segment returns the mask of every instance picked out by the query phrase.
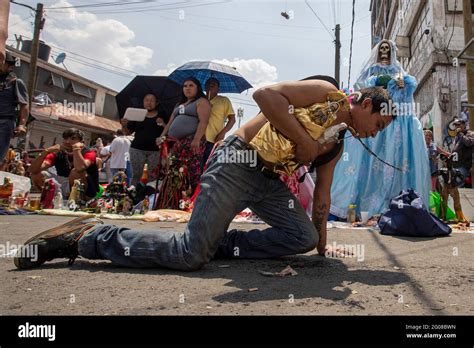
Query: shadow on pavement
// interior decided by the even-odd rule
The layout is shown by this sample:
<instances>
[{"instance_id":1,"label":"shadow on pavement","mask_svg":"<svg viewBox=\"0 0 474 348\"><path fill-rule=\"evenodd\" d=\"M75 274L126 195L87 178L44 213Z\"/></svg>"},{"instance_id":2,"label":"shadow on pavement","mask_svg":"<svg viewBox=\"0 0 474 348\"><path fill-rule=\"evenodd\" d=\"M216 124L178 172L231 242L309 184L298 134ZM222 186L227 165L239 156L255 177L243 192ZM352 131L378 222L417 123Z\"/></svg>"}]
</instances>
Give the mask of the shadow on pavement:
<instances>
[{"instance_id":1,"label":"shadow on pavement","mask_svg":"<svg viewBox=\"0 0 474 348\"><path fill-rule=\"evenodd\" d=\"M182 272L157 268L151 268L139 269L118 267L107 261L101 262L77 259L74 265L70 267L70 271L108 272L122 274L130 274L130 276L147 275L178 275L183 277L205 279L229 279L225 286L229 287L229 291L224 294L215 296L211 299L221 303L257 302L262 301L298 299L317 298L339 301L346 300L353 291L347 286L353 283L358 283L373 286L381 286L394 285L409 282L411 278L400 272L395 272L380 270L349 270L342 260L333 258L326 258L316 255L298 255L277 259L251 260L227 260L221 259L212 261L201 270L193 272ZM290 277L267 277L260 274L258 270L274 272L279 272L288 265L298 272L298 276ZM63 269L67 267L67 262L46 263L40 269ZM355 301L351 300L351 305L364 308ZM237 288L236 292L231 290L231 288ZM248 289L259 289L253 292Z\"/></svg>"}]
</instances>

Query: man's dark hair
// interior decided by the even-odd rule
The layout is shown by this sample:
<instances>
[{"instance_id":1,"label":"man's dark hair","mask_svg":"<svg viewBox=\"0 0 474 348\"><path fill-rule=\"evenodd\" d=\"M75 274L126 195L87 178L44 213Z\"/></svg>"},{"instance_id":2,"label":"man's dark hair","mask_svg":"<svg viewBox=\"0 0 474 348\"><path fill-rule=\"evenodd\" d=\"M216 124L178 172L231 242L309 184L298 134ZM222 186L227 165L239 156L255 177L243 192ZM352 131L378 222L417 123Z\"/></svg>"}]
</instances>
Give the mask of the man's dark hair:
<instances>
[{"instance_id":1,"label":"man's dark hair","mask_svg":"<svg viewBox=\"0 0 474 348\"><path fill-rule=\"evenodd\" d=\"M218 79L213 77L210 78L206 81L205 86L207 86L211 81L212 83L212 81L216 83L218 87L220 87L220 83Z\"/></svg>"},{"instance_id":2,"label":"man's dark hair","mask_svg":"<svg viewBox=\"0 0 474 348\"><path fill-rule=\"evenodd\" d=\"M305 78L299 81L314 80L323 80L329 82L334 85L337 89L339 89L339 85L338 83L333 77L325 75L314 75Z\"/></svg>"},{"instance_id":3,"label":"man's dark hair","mask_svg":"<svg viewBox=\"0 0 474 348\"><path fill-rule=\"evenodd\" d=\"M144 100L145 98L145 97L149 96L153 96L158 104L159 100L157 96L158 95L153 94L155 93L148 92L150 93L146 93L143 98Z\"/></svg>"},{"instance_id":4,"label":"man's dark hair","mask_svg":"<svg viewBox=\"0 0 474 348\"><path fill-rule=\"evenodd\" d=\"M366 88L360 90L361 95L358 97L354 97L352 101L352 105L360 105L365 99L370 98L372 101L372 113L380 113L383 108L388 108L390 99L390 97L387 90L382 87L372 87ZM394 114L390 116L397 116Z\"/></svg>"},{"instance_id":5,"label":"man's dark hair","mask_svg":"<svg viewBox=\"0 0 474 348\"><path fill-rule=\"evenodd\" d=\"M80 141L83 141L84 137L84 133L80 130L75 128L71 128L65 130L62 135L63 139L65 139L73 137L80 139Z\"/></svg>"},{"instance_id":6,"label":"man's dark hair","mask_svg":"<svg viewBox=\"0 0 474 348\"><path fill-rule=\"evenodd\" d=\"M120 129L119 128L116 132L116 135L119 136L123 136L124 134L124 132Z\"/></svg>"}]
</instances>

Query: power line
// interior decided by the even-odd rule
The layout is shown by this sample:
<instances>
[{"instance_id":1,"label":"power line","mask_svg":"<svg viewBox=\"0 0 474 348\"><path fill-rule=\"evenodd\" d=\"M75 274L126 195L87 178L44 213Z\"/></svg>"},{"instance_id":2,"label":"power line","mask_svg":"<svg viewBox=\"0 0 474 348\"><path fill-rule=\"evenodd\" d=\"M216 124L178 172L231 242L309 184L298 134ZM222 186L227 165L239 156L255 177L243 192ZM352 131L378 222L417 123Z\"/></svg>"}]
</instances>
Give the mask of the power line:
<instances>
[{"instance_id":1,"label":"power line","mask_svg":"<svg viewBox=\"0 0 474 348\"><path fill-rule=\"evenodd\" d=\"M99 70L116 75L121 77L130 78L134 77L134 75L131 75L118 72L111 69L108 69L94 64L90 64L81 60L76 59L71 57L69 57L69 60L83 65L89 67Z\"/></svg>"},{"instance_id":2,"label":"power line","mask_svg":"<svg viewBox=\"0 0 474 348\"><path fill-rule=\"evenodd\" d=\"M30 13L30 15L24 18L21 18L20 20L13 24L10 24L9 27L13 27L30 18L34 16Z\"/></svg>"},{"instance_id":3,"label":"power line","mask_svg":"<svg viewBox=\"0 0 474 348\"><path fill-rule=\"evenodd\" d=\"M354 36L353 35L354 24L355 14L355 0L353 0L352 5L352 16L351 35L350 49L349 66L348 87L350 89L351 72L352 60L353 41Z\"/></svg>"},{"instance_id":4,"label":"power line","mask_svg":"<svg viewBox=\"0 0 474 348\"><path fill-rule=\"evenodd\" d=\"M65 51L74 55L99 63L99 64L96 64L82 60L80 58L68 56L67 59L86 66L90 67L120 76L129 78L139 74L136 72L115 66L111 64L105 63L95 59L81 55L50 44L48 45L61 51L51 50L54 54L62 53L62 51ZM28 37L23 35L22 35L25 39L32 39ZM125 73L127 72L133 73L133 75ZM122 71L116 71L119 70L124 70ZM104 66L98 65L100 64Z\"/></svg>"},{"instance_id":5,"label":"power line","mask_svg":"<svg viewBox=\"0 0 474 348\"><path fill-rule=\"evenodd\" d=\"M95 8L101 7L116 6L132 5L136 4L145 3L155 2L158 0L141 0L132 2L128 1L115 1L104 3L95 3L79 5L68 6L58 7L50 7L44 9L53 10L67 9L84 8L92 7Z\"/></svg>"},{"instance_id":6,"label":"power line","mask_svg":"<svg viewBox=\"0 0 474 348\"><path fill-rule=\"evenodd\" d=\"M194 14L186 14L186 16L202 18L213 19L228 21L235 22L239 22L255 24L267 25L274 26L280 26L288 28L288 27L293 28L315 29L325 29L322 27L314 26L294 25L275 23L256 21L243 20L239 19L230 18L226 18L210 16L206 16Z\"/></svg>"},{"instance_id":7,"label":"power line","mask_svg":"<svg viewBox=\"0 0 474 348\"><path fill-rule=\"evenodd\" d=\"M95 62L103 65L117 69L122 70L125 72L131 73L136 75L140 74L132 70L127 69L108 63L89 57L79 54L67 49L53 45L49 43L48 42L48 46L49 46L58 50L60 51L57 53L62 53L63 51L76 56ZM32 39L28 37L23 35L23 37L27 39ZM70 56L67 58L71 58Z\"/></svg>"},{"instance_id":8,"label":"power line","mask_svg":"<svg viewBox=\"0 0 474 348\"><path fill-rule=\"evenodd\" d=\"M249 106L257 108L259 107L255 104L252 104L238 101L234 101L234 104L243 105ZM234 98L230 97L228 97L232 100Z\"/></svg>"},{"instance_id":9,"label":"power line","mask_svg":"<svg viewBox=\"0 0 474 348\"><path fill-rule=\"evenodd\" d=\"M138 74L133 75L129 74L113 69L107 67L108 64L102 63L106 66L103 66L89 62L83 60L78 58L69 56L66 60L71 61L93 68L107 72L113 74L124 77L133 77ZM54 50L52 53L57 55L62 52Z\"/></svg>"},{"instance_id":10,"label":"power line","mask_svg":"<svg viewBox=\"0 0 474 348\"><path fill-rule=\"evenodd\" d=\"M162 5L146 7L130 9L106 10L96 10L88 11L89 13L98 14L113 14L132 13L155 12L171 10L176 9L183 9L195 7L200 7L214 5L231 2L233 0L227 0L215 2L207 3L194 4L190 4L187 6L172 7L164 8L166 6L171 6L177 5L181 3L188 3L189 1L187 1Z\"/></svg>"},{"instance_id":11,"label":"power line","mask_svg":"<svg viewBox=\"0 0 474 348\"><path fill-rule=\"evenodd\" d=\"M332 33L327 27L324 23L320 18L313 8L311 6L308 1L309 0L305 0L306 5L307 5L323 26L329 34L331 38L332 39L334 40L335 38Z\"/></svg>"},{"instance_id":12,"label":"power line","mask_svg":"<svg viewBox=\"0 0 474 348\"><path fill-rule=\"evenodd\" d=\"M132 70L126 69L109 63L105 63L99 60L82 55L71 51L66 49L55 46L49 44L49 46L50 46L74 55L80 57L93 61L97 63L109 66L114 68L117 69L123 70L123 71L131 73L138 75L138 73Z\"/></svg>"},{"instance_id":13,"label":"power line","mask_svg":"<svg viewBox=\"0 0 474 348\"><path fill-rule=\"evenodd\" d=\"M367 15L356 20L355 19L355 23L359 23L361 21L371 16L371 14L369 14ZM345 26L341 26L341 29L347 27Z\"/></svg>"},{"instance_id":14,"label":"power line","mask_svg":"<svg viewBox=\"0 0 474 348\"><path fill-rule=\"evenodd\" d=\"M256 35L271 37L276 37L282 39L301 40L310 41L314 42L315 40L312 38L296 37L288 37L275 34L270 34L258 32L253 32L241 30L234 29L226 27L212 25L195 22L189 21L188 20L184 23L191 24L206 27L213 29L218 29L228 31L239 32ZM178 22L183 23L183 21L178 19L166 17L164 16L155 15L155 17ZM328 40L318 40L321 41L330 41Z\"/></svg>"},{"instance_id":15,"label":"power line","mask_svg":"<svg viewBox=\"0 0 474 348\"><path fill-rule=\"evenodd\" d=\"M10 0L11 3L24 7L29 8L29 9L35 11L36 13L36 9L28 5L21 3L19 3L13 0Z\"/></svg>"},{"instance_id":16,"label":"power line","mask_svg":"<svg viewBox=\"0 0 474 348\"><path fill-rule=\"evenodd\" d=\"M95 64L88 62L82 60L75 57L67 57L68 61L70 61L81 64L82 65L106 72L120 76L130 78L136 76L124 73ZM57 54L61 52L53 51L53 54Z\"/></svg>"}]
</instances>

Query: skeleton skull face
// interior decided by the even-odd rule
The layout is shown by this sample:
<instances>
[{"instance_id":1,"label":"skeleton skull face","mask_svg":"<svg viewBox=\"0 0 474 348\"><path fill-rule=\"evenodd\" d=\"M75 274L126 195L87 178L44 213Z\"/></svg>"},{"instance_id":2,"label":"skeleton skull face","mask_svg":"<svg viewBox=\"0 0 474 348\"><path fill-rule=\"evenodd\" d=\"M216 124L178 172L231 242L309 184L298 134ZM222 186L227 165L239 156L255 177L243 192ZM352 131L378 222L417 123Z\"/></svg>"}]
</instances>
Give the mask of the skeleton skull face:
<instances>
[{"instance_id":1,"label":"skeleton skull face","mask_svg":"<svg viewBox=\"0 0 474 348\"><path fill-rule=\"evenodd\" d=\"M390 45L387 41L383 41L379 47L379 62L387 64L389 64L390 60L391 49Z\"/></svg>"}]
</instances>

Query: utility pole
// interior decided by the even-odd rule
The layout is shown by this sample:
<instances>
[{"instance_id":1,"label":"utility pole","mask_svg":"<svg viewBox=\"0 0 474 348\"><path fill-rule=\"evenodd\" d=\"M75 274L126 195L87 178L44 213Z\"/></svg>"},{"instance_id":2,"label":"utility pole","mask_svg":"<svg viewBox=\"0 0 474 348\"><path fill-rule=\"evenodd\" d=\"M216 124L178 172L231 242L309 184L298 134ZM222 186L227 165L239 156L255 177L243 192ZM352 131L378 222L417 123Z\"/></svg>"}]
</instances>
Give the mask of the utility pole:
<instances>
[{"instance_id":1,"label":"utility pole","mask_svg":"<svg viewBox=\"0 0 474 348\"><path fill-rule=\"evenodd\" d=\"M30 113L31 111L31 106L32 100L36 85L36 79L37 65L39 46L39 42L40 32L43 28L44 21L43 20L43 4L38 3L35 12L36 12L35 17L34 32L30 56L29 77L28 83L29 105Z\"/></svg>"},{"instance_id":2,"label":"utility pole","mask_svg":"<svg viewBox=\"0 0 474 348\"><path fill-rule=\"evenodd\" d=\"M340 81L340 50L341 46L340 37L340 26L338 23L335 28L335 42L334 40L335 46L335 79L338 83L339 85Z\"/></svg>"},{"instance_id":3,"label":"utility pole","mask_svg":"<svg viewBox=\"0 0 474 348\"><path fill-rule=\"evenodd\" d=\"M243 119L244 113L244 109L241 107L239 107L237 111L238 124L238 128L242 127L241 126L241 120Z\"/></svg>"},{"instance_id":4,"label":"utility pole","mask_svg":"<svg viewBox=\"0 0 474 348\"><path fill-rule=\"evenodd\" d=\"M463 0L463 15L464 37L465 45L473 38L473 33L472 28L473 24L472 17L472 5L471 0ZM474 105L474 60L470 59L466 59L466 76L467 86L468 104ZM470 129L474 131L474 108L471 107L469 110L470 120ZM467 49L466 54L471 57L474 57L474 48L472 44L471 47Z\"/></svg>"}]
</instances>

